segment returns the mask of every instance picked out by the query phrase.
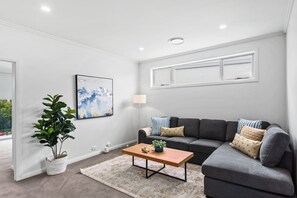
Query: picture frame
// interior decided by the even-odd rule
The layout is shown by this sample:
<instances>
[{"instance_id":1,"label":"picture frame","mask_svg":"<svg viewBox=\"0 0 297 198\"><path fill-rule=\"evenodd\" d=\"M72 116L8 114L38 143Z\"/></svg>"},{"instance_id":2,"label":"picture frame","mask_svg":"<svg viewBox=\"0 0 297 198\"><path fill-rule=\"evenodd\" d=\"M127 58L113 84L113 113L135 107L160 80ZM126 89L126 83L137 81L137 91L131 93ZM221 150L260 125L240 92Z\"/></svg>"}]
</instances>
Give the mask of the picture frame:
<instances>
[{"instance_id":1,"label":"picture frame","mask_svg":"<svg viewBox=\"0 0 297 198\"><path fill-rule=\"evenodd\" d=\"M98 77L92 76L83 75L75 74L76 90L76 117L78 120L112 116L114 114L113 93L113 79L111 78Z\"/></svg>"}]
</instances>

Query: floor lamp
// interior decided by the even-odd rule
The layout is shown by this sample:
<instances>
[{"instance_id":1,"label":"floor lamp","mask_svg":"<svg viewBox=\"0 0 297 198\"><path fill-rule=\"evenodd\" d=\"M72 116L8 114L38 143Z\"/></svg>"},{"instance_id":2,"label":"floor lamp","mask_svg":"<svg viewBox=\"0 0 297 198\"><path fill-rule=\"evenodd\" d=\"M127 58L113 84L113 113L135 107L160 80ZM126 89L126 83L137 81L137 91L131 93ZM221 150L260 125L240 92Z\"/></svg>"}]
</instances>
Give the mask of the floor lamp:
<instances>
[{"instance_id":1,"label":"floor lamp","mask_svg":"<svg viewBox=\"0 0 297 198\"><path fill-rule=\"evenodd\" d=\"M134 104L138 104L139 118L138 124L138 128L140 128L140 110L141 104L146 104L146 95L134 95L133 98L133 102Z\"/></svg>"}]
</instances>

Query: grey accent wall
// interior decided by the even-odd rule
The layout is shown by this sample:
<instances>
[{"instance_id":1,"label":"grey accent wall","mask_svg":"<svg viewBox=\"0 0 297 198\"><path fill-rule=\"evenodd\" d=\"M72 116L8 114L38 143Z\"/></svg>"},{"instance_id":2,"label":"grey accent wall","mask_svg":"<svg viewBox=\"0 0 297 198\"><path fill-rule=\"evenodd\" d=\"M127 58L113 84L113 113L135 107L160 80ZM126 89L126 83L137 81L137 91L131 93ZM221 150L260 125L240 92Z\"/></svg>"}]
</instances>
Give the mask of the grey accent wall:
<instances>
[{"instance_id":1,"label":"grey accent wall","mask_svg":"<svg viewBox=\"0 0 297 198\"><path fill-rule=\"evenodd\" d=\"M142 117L141 126L150 125L150 117L167 115L169 116L190 117L231 120L236 120L240 117L250 119L259 119L277 123L284 127L286 124L286 88L285 71L286 57L285 53L286 49L286 42L285 35L277 35L256 40L204 51L166 58L142 62L139 64L140 86L140 92L147 95L147 104L141 109ZM150 69L156 67L186 62L249 51L256 50L258 58L257 60L259 71L259 81L251 83L233 84L202 86L177 88L159 89L154 89L150 88Z\"/></svg>"},{"instance_id":2,"label":"grey accent wall","mask_svg":"<svg viewBox=\"0 0 297 198\"><path fill-rule=\"evenodd\" d=\"M288 27L287 34L287 98L288 120L288 127L292 140L294 149L295 159L295 178L297 178L296 171L297 146L297 5L296 1L295 1L291 15L290 20ZM296 186L296 181L295 184Z\"/></svg>"}]
</instances>

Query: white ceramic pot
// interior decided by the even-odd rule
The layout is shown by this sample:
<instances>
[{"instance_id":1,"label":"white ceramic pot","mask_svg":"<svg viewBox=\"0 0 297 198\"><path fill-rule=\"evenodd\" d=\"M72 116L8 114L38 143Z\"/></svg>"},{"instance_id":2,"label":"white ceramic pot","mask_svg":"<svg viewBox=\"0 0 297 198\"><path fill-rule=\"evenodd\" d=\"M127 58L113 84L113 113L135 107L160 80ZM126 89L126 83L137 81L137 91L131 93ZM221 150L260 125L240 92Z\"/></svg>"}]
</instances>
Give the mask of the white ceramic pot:
<instances>
[{"instance_id":1,"label":"white ceramic pot","mask_svg":"<svg viewBox=\"0 0 297 198\"><path fill-rule=\"evenodd\" d=\"M67 156L60 158L56 159L55 160L53 156L49 157L46 158L46 166L47 174L50 175L54 175L59 174L65 172L65 171L67 167L67 162L68 156L66 155Z\"/></svg>"}]
</instances>

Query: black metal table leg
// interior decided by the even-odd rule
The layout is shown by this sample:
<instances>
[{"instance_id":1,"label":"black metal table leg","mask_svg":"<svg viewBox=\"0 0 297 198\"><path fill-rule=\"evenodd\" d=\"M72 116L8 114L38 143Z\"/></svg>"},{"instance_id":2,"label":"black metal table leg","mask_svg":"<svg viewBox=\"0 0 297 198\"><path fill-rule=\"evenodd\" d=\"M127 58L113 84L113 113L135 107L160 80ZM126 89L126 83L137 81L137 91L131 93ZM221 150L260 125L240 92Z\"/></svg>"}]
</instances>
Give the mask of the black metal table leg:
<instances>
[{"instance_id":1,"label":"black metal table leg","mask_svg":"<svg viewBox=\"0 0 297 198\"><path fill-rule=\"evenodd\" d=\"M148 178L148 160L146 158L146 168L145 166L146 174L146 178Z\"/></svg>"},{"instance_id":2,"label":"black metal table leg","mask_svg":"<svg viewBox=\"0 0 297 198\"><path fill-rule=\"evenodd\" d=\"M154 175L158 173L159 174L163 175L176 179L186 182L187 182L187 164L185 161L184 168L184 179L176 177L160 172L160 171L166 167L165 163L160 169L156 170L149 169L148 166L148 160L146 159L145 158L146 162L145 167L140 166L135 164L134 156L132 156L132 165L140 168L145 169L146 173L144 174L146 174L146 178L149 178ZM150 174L149 175L149 171L154 172Z\"/></svg>"},{"instance_id":3,"label":"black metal table leg","mask_svg":"<svg viewBox=\"0 0 297 198\"><path fill-rule=\"evenodd\" d=\"M186 161L184 165L185 175L185 182L187 182L187 163Z\"/></svg>"}]
</instances>

